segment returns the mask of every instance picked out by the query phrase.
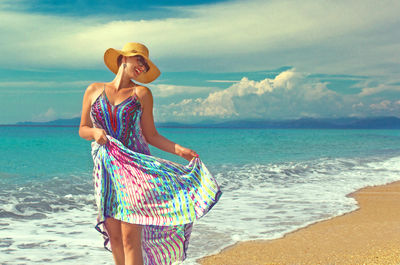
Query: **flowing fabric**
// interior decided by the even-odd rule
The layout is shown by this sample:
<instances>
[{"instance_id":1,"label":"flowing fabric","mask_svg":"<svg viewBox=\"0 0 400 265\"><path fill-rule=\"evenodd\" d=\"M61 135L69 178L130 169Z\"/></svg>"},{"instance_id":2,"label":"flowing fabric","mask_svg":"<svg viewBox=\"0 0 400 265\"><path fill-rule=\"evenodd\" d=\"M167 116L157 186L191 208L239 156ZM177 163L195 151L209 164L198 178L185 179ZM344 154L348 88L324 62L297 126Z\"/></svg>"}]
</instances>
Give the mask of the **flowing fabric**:
<instances>
[{"instance_id":1,"label":"flowing fabric","mask_svg":"<svg viewBox=\"0 0 400 265\"><path fill-rule=\"evenodd\" d=\"M98 215L96 229L103 234L105 248L111 250L108 233L104 224L106 218L111 217L129 223L143 225L141 238L144 264L172 264L185 260L193 222L204 215L217 203L221 194L219 186L199 157L193 158L186 166L151 155L146 141L142 134L139 123L141 114L140 101L135 97L131 97L116 106L110 105L104 90L91 107L91 118L95 127L106 129L108 141L104 146L92 141L92 155L94 163L93 177Z\"/></svg>"}]
</instances>

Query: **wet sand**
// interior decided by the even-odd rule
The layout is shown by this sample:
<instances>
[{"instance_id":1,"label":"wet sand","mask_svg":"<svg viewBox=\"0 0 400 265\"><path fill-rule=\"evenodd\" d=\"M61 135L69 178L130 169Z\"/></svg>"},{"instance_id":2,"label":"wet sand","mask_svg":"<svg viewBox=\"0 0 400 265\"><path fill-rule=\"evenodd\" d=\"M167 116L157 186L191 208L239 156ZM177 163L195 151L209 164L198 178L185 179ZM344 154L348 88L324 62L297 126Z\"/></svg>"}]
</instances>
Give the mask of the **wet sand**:
<instances>
[{"instance_id":1,"label":"wet sand","mask_svg":"<svg viewBox=\"0 0 400 265\"><path fill-rule=\"evenodd\" d=\"M313 224L288 234L279 239L241 242L225 249L221 253L198 260L201 265L226 265L244 264L248 265L267 264L400 264L400 181L381 186L367 187L349 195L355 198L359 205L360 209L347 214Z\"/></svg>"}]
</instances>

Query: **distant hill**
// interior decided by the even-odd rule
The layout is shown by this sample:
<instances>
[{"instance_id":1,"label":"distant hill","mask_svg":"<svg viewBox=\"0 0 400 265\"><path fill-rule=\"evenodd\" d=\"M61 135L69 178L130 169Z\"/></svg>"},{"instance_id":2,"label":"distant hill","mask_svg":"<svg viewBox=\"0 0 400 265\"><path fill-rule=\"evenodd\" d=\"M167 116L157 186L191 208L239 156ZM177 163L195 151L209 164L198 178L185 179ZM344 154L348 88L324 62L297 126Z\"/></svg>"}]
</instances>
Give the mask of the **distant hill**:
<instances>
[{"instance_id":1,"label":"distant hill","mask_svg":"<svg viewBox=\"0 0 400 265\"><path fill-rule=\"evenodd\" d=\"M327 119L305 118L290 120L265 120L243 121L232 121L216 124L212 127L242 128L276 128L299 129L400 129L400 118L392 117L376 117L372 118L345 118Z\"/></svg>"},{"instance_id":2,"label":"distant hill","mask_svg":"<svg viewBox=\"0 0 400 265\"><path fill-rule=\"evenodd\" d=\"M268 128L305 129L400 129L400 118L394 117L381 117L361 118L345 117L343 118L327 119L305 118L286 120L240 120L221 122L212 121L212 120L189 124L174 122L168 122L156 123L157 127L193 128ZM75 127L79 126L80 118L75 118L71 119L62 119L46 122L18 122L13 126L48 126L71 127Z\"/></svg>"},{"instance_id":3,"label":"distant hill","mask_svg":"<svg viewBox=\"0 0 400 265\"><path fill-rule=\"evenodd\" d=\"M74 118L72 119L59 119L47 122L17 122L16 125L25 126L55 126L64 127L62 126L69 127L78 127L80 123L80 118Z\"/></svg>"}]
</instances>

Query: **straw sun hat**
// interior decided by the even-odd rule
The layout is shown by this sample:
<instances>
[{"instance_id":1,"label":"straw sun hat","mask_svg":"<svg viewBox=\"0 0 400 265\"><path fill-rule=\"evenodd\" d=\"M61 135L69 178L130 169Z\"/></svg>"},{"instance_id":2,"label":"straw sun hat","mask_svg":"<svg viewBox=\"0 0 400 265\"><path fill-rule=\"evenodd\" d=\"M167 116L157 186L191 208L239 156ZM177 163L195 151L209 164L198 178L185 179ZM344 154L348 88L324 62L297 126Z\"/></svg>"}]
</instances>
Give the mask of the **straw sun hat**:
<instances>
[{"instance_id":1,"label":"straw sun hat","mask_svg":"<svg viewBox=\"0 0 400 265\"><path fill-rule=\"evenodd\" d=\"M117 60L120 55L128 56L132 56L139 55L143 56L150 67L149 71L145 73L143 71L135 80L142 83L149 83L153 81L160 75L160 71L157 67L149 58L149 52L146 46L142 44L138 43L131 42L124 45L123 50L118 50L110 48L105 51L104 57L104 61L106 65L113 73L117 74L118 70L118 65Z\"/></svg>"}]
</instances>

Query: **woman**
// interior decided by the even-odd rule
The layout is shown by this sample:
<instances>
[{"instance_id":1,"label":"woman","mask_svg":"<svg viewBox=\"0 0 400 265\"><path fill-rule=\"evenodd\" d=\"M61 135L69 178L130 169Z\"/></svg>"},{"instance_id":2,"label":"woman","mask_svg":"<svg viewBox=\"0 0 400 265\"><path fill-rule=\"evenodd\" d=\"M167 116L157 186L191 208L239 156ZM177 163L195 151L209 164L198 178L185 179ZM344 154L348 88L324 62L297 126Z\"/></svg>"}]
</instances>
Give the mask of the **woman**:
<instances>
[{"instance_id":1,"label":"woman","mask_svg":"<svg viewBox=\"0 0 400 265\"><path fill-rule=\"evenodd\" d=\"M219 187L206 168L195 151L170 141L158 133L155 127L153 117L153 98L150 89L137 83L150 83L160 75L160 71L150 59L148 49L141 43L127 43L122 50L108 49L104 55L105 64L117 76L109 83L92 83L84 94L79 136L87 140L92 140L92 152L94 163L94 177L96 201L99 211L96 229L103 234L105 240L104 244L107 249L112 248L115 264L169 264L186 259L186 251L193 221L207 213L218 200L221 194ZM180 156L189 161L189 165L185 166L150 155L148 143L160 149Z\"/></svg>"}]
</instances>

